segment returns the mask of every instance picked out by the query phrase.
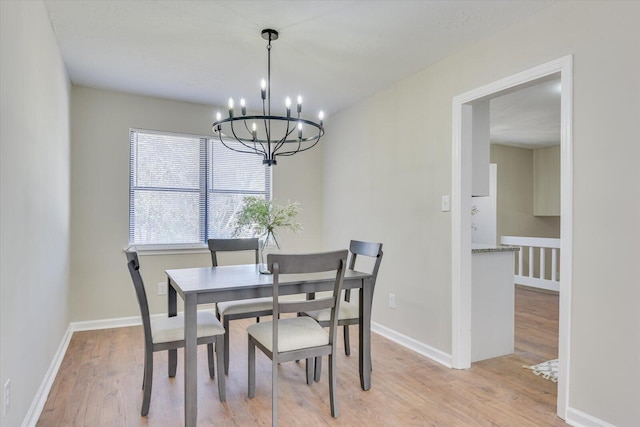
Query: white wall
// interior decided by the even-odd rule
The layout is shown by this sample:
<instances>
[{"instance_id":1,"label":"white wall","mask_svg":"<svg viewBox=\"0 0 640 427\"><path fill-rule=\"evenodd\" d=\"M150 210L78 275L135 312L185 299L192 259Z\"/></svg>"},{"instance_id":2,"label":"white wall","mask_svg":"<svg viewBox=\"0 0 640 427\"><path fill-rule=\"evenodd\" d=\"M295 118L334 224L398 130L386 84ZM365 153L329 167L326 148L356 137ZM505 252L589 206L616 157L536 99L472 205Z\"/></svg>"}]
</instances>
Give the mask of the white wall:
<instances>
[{"instance_id":1,"label":"white wall","mask_svg":"<svg viewBox=\"0 0 640 427\"><path fill-rule=\"evenodd\" d=\"M72 119L72 161L71 234L72 250L71 273L72 282L71 305L71 321L82 321L134 316L140 315L122 250L128 245L129 216L129 128L138 128L205 135L210 135L215 107L73 86L71 99ZM316 148L289 158L279 159L273 171L273 198L284 203L288 200L300 202L303 210L300 220L304 227L304 232L298 235L283 233L280 239L283 251L312 251L322 246L321 223L321 148ZM208 251L199 254L142 256L140 260L152 314L166 311L166 296L157 296L157 282L166 281L165 269L211 265L210 255Z\"/></svg>"},{"instance_id":2,"label":"white wall","mask_svg":"<svg viewBox=\"0 0 640 427\"><path fill-rule=\"evenodd\" d=\"M17 426L22 423L60 345L68 325L69 259L69 182L70 176L69 141L69 82L46 10L42 2L1 1L0 6L1 25L0 66L1 107L0 112L1 169L0 192L0 326L0 385L11 379L11 406L6 417L1 418L0 425Z\"/></svg>"},{"instance_id":3,"label":"white wall","mask_svg":"<svg viewBox=\"0 0 640 427\"><path fill-rule=\"evenodd\" d=\"M637 170L640 128L640 57L636 46L640 37L640 2L559 2L516 26L485 39L334 116L328 121L324 155L324 231L328 244L336 244L350 238L383 241L385 254L374 299L373 320L445 353L451 353L451 214L440 212L440 196L451 192L452 97L568 54L574 54L574 180L572 334L569 408L576 414L585 413L618 426L634 426L640 418L640 311L638 307L640 296L637 241L640 234L640 181ZM396 310L386 308L387 293L396 293Z\"/></svg>"}]
</instances>

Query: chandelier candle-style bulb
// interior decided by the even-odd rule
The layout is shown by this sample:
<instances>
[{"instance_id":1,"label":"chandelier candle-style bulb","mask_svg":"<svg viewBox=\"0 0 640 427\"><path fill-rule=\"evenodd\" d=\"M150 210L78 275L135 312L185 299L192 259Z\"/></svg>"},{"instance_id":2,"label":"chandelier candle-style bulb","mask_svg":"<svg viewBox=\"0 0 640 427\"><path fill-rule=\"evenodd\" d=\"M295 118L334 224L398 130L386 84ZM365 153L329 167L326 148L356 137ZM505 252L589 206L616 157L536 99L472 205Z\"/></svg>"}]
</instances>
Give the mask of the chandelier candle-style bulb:
<instances>
[{"instance_id":1,"label":"chandelier candle-style bulb","mask_svg":"<svg viewBox=\"0 0 640 427\"><path fill-rule=\"evenodd\" d=\"M246 105L245 100L246 99L242 98L240 100L241 111L243 116L246 115Z\"/></svg>"},{"instance_id":2,"label":"chandelier candle-style bulb","mask_svg":"<svg viewBox=\"0 0 640 427\"><path fill-rule=\"evenodd\" d=\"M324 116L324 112L321 110L318 115L318 116L320 120L320 124L322 127Z\"/></svg>"},{"instance_id":3,"label":"chandelier candle-style bulb","mask_svg":"<svg viewBox=\"0 0 640 427\"><path fill-rule=\"evenodd\" d=\"M234 102L232 98L229 98L228 104L229 114L229 118L233 118L233 114Z\"/></svg>"},{"instance_id":4,"label":"chandelier candle-style bulb","mask_svg":"<svg viewBox=\"0 0 640 427\"><path fill-rule=\"evenodd\" d=\"M292 116L291 109L292 99L287 96L284 101L286 111L272 112L271 95L271 43L279 38L278 31L271 29L264 29L261 33L262 38L267 41L267 79L262 79L260 83L262 104L261 114L250 112L248 116L245 99L241 98L239 102L241 113L238 117L234 117L234 103L233 98L229 98L228 105L228 118L223 118L219 111L216 115L216 119L212 126L213 133L224 147L237 152L258 155L262 157L262 163L267 166L277 165L277 156L290 156L313 148L325 133L323 124L324 114L321 110L319 117L319 122L302 117L302 96L297 96L297 113Z\"/></svg>"}]
</instances>

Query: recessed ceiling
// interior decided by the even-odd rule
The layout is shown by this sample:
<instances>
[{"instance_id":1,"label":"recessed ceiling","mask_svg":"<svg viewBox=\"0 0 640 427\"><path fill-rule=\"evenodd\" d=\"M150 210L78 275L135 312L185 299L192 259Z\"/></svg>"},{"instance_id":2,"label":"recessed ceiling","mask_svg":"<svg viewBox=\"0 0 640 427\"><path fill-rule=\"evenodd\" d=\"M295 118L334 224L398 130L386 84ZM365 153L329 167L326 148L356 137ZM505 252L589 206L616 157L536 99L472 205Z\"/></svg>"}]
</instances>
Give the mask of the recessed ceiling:
<instances>
[{"instance_id":1,"label":"recessed ceiling","mask_svg":"<svg viewBox=\"0 0 640 427\"><path fill-rule=\"evenodd\" d=\"M259 81L266 75L266 43L259 34L263 28L273 28L280 32L280 39L272 43L272 97L274 106L289 96L303 95L306 113L323 110L329 115L345 108L436 62L478 39L512 25L550 5L553 1L231 1L79 1L45 0L46 5L71 81L78 85L207 104L224 105L229 97L246 98L249 110L259 108Z\"/></svg>"},{"instance_id":2,"label":"recessed ceiling","mask_svg":"<svg viewBox=\"0 0 640 427\"><path fill-rule=\"evenodd\" d=\"M517 90L490 100L490 139L491 143L528 148L539 148L560 145L560 110L561 88L559 79L555 79Z\"/></svg>"}]
</instances>

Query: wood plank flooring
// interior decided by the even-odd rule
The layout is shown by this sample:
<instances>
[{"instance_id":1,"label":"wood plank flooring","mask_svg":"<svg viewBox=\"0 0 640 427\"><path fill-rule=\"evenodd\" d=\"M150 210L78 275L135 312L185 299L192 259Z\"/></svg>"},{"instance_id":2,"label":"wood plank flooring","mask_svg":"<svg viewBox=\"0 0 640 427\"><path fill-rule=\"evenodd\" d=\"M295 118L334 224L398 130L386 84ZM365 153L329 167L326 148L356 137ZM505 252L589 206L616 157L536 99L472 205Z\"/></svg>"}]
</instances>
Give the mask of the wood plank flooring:
<instances>
[{"instance_id":1,"label":"wood plank flooring","mask_svg":"<svg viewBox=\"0 0 640 427\"><path fill-rule=\"evenodd\" d=\"M282 364L279 368L279 424L285 426L546 426L566 425L556 415L556 384L535 375L522 367L557 357L558 311L558 295L516 288L516 350L514 354L476 363L468 370L449 369L376 334L372 334L373 371L371 391L362 391L359 384L357 346L357 328L352 327L352 356L344 356L340 334L338 369L338 391L339 417L334 419L330 416L326 362L321 382L306 386L303 362ZM143 334L141 326L115 329L81 332L74 334L37 425L41 427L54 426L178 426L183 424L183 397L182 354L180 350L177 377L167 378L167 353L156 353L151 405L148 417L140 417L143 356ZM251 321L231 321L231 366L227 382L227 403L219 403L216 383L207 376L205 346L199 347L198 426L262 426L271 424L270 361L258 351L256 397L248 400L246 378L247 348L245 328Z\"/></svg>"}]
</instances>

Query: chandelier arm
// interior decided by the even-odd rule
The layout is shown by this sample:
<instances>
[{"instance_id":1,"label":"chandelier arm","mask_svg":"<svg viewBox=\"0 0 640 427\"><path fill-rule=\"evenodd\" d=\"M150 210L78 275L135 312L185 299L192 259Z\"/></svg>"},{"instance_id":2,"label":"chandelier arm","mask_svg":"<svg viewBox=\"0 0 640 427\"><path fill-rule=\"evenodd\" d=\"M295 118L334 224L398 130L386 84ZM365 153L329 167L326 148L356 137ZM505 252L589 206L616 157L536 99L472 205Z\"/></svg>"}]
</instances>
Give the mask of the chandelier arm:
<instances>
[{"instance_id":1,"label":"chandelier arm","mask_svg":"<svg viewBox=\"0 0 640 427\"><path fill-rule=\"evenodd\" d=\"M240 150L234 148L226 144L222 138L222 134L219 133L219 140L222 144L224 146L228 149L235 151L240 153L253 154L264 156L264 154L256 150L252 151L248 151ZM251 146L247 148L251 149ZM243 144L243 145L247 146L244 144Z\"/></svg>"},{"instance_id":2,"label":"chandelier arm","mask_svg":"<svg viewBox=\"0 0 640 427\"><path fill-rule=\"evenodd\" d=\"M262 104L263 116L262 114L263 123L265 131L266 138L264 142L267 144L267 148L265 149L261 142L261 144L265 153L269 153L269 157L271 152L270 147L270 119L268 122L267 119L270 116L267 113L265 102L265 99L262 100ZM269 94L268 96L270 97L270 92L266 92Z\"/></svg>"},{"instance_id":3,"label":"chandelier arm","mask_svg":"<svg viewBox=\"0 0 640 427\"><path fill-rule=\"evenodd\" d=\"M275 153L287 142L287 138L295 130L295 125L293 129L289 130L289 126L290 122L289 120L287 123L287 130L284 136L280 139L276 145L273 150L273 153Z\"/></svg>"},{"instance_id":4,"label":"chandelier arm","mask_svg":"<svg viewBox=\"0 0 640 427\"><path fill-rule=\"evenodd\" d=\"M292 133L295 128L295 126L294 125L294 129L289 130L290 128L291 121L288 116L287 119L287 123L285 133L283 137L277 142L275 147L273 150L274 153L285 143L288 136Z\"/></svg>"},{"instance_id":5,"label":"chandelier arm","mask_svg":"<svg viewBox=\"0 0 640 427\"><path fill-rule=\"evenodd\" d=\"M300 141L298 149L294 151L287 151L280 153L275 154L278 156L290 156L296 154L296 153L306 151L314 147L320 140L323 135L323 129L319 129L317 137L304 139L304 140ZM315 141L309 146L305 148L300 148L301 144L302 141L313 141L315 138Z\"/></svg>"},{"instance_id":6,"label":"chandelier arm","mask_svg":"<svg viewBox=\"0 0 640 427\"><path fill-rule=\"evenodd\" d=\"M258 150L257 147L254 141L254 146L253 148L245 143L245 141L241 138L236 135L235 129L233 125L233 122L238 120L232 120L229 122L231 131L236 141L237 141L242 145L251 150L253 150L258 154L264 155L266 153L261 143L262 150ZM246 124L246 120L242 120L245 122Z\"/></svg>"},{"instance_id":7,"label":"chandelier arm","mask_svg":"<svg viewBox=\"0 0 640 427\"><path fill-rule=\"evenodd\" d=\"M277 153L276 156L291 156L298 153L306 151L312 148L318 143L319 139L313 143L313 144L308 147L304 148L294 151L288 151L280 153Z\"/></svg>"}]
</instances>

